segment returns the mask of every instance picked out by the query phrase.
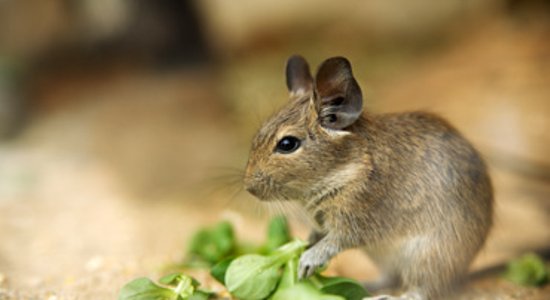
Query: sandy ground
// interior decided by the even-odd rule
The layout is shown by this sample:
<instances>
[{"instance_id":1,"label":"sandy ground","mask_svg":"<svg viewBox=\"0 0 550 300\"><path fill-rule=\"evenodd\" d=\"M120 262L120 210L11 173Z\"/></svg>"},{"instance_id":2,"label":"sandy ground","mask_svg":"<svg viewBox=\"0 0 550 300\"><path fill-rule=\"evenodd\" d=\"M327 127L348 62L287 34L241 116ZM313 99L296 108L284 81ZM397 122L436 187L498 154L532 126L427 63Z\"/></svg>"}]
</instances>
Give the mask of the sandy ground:
<instances>
[{"instance_id":1,"label":"sandy ground","mask_svg":"<svg viewBox=\"0 0 550 300\"><path fill-rule=\"evenodd\" d=\"M197 228L225 219L233 221L242 240L262 240L265 223L261 206L243 192L235 196L233 185L220 190L213 179L221 167L241 168L244 164L251 128L242 119L247 109L228 102L263 84L261 77L233 87L236 71L246 68L258 68L268 72L280 72L258 58L231 65L220 75L211 71L190 71L159 74L145 70L120 70L93 78L67 77L49 82L51 88L38 94L43 103L68 103L36 118L18 139L0 145L0 299L114 299L123 284L138 276L158 277L164 265L180 261L184 256L186 241ZM550 123L550 44L547 29L534 27L529 35L508 24L496 23L461 38L439 54L401 68L398 76L373 75L369 78L368 107L377 112L417 109L428 109L444 115L480 148L489 162L496 192L497 218L493 233L473 266L473 270L483 270L502 263L527 251L548 249L550 245L550 187L549 183ZM519 287L505 281L494 272L471 283L460 299L550 299L550 287L540 289ZM330 272L361 279L373 278L377 271L359 251L347 251L332 262ZM276 74L279 81L266 95L284 95L282 74ZM292 223L297 234L303 236L306 229L298 223ZM244 118L254 119L250 111Z\"/></svg>"}]
</instances>

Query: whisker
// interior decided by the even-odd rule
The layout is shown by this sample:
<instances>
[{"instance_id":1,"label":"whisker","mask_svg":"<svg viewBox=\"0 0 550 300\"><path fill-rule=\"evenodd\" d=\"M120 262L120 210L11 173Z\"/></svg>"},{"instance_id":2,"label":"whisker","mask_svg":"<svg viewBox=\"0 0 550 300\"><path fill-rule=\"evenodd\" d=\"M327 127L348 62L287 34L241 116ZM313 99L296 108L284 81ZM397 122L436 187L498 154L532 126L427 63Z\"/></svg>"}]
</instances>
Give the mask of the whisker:
<instances>
[{"instance_id":1,"label":"whisker","mask_svg":"<svg viewBox=\"0 0 550 300\"><path fill-rule=\"evenodd\" d=\"M274 211L273 217L274 216L283 215L287 215L285 213L284 206L282 201L278 200L273 203Z\"/></svg>"},{"instance_id":2,"label":"whisker","mask_svg":"<svg viewBox=\"0 0 550 300\"><path fill-rule=\"evenodd\" d=\"M278 198L277 200L266 202L265 202L263 206L270 217L272 217L278 215L284 214L281 208L281 202Z\"/></svg>"},{"instance_id":3,"label":"whisker","mask_svg":"<svg viewBox=\"0 0 550 300\"><path fill-rule=\"evenodd\" d=\"M220 170L219 170L214 173L217 175L213 175L206 178L205 181L211 183L216 183L221 182L223 183L228 181L232 182L237 180L241 181L244 177L244 170L236 169L226 169L222 171Z\"/></svg>"},{"instance_id":4,"label":"whisker","mask_svg":"<svg viewBox=\"0 0 550 300\"><path fill-rule=\"evenodd\" d=\"M212 192L216 192L223 191L227 189L231 189L237 186L241 187L244 176L244 171L240 169L234 168L230 168L227 167L223 168L218 168L214 175L206 177L200 184L204 186L203 190L211 190Z\"/></svg>"},{"instance_id":5,"label":"whisker","mask_svg":"<svg viewBox=\"0 0 550 300\"><path fill-rule=\"evenodd\" d=\"M245 190L241 186L233 192L227 199L226 206L226 208L230 206L237 198L239 194Z\"/></svg>"},{"instance_id":6,"label":"whisker","mask_svg":"<svg viewBox=\"0 0 550 300\"><path fill-rule=\"evenodd\" d=\"M275 205L274 202L270 202L272 201L268 202L261 203L261 207L264 211L266 213L271 217L272 214L275 209L273 206Z\"/></svg>"},{"instance_id":7,"label":"whisker","mask_svg":"<svg viewBox=\"0 0 550 300\"><path fill-rule=\"evenodd\" d=\"M296 220L311 227L315 227L315 223L310 215L307 211L299 201L291 201L286 204L286 209L291 217Z\"/></svg>"},{"instance_id":8,"label":"whisker","mask_svg":"<svg viewBox=\"0 0 550 300\"><path fill-rule=\"evenodd\" d=\"M257 217L264 217L266 214L266 210L264 205L265 204L260 201L254 201L254 212Z\"/></svg>"}]
</instances>

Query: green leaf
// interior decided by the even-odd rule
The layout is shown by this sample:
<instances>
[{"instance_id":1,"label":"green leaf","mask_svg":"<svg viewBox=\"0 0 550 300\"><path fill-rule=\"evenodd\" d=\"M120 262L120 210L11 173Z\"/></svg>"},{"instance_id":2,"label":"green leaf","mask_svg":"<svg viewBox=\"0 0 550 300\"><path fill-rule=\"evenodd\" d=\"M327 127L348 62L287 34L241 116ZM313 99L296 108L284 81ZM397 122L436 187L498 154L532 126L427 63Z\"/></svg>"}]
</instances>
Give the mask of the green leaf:
<instances>
[{"instance_id":1,"label":"green leaf","mask_svg":"<svg viewBox=\"0 0 550 300\"><path fill-rule=\"evenodd\" d=\"M277 288L279 290L281 290L292 286L296 284L298 281L297 269L299 257L297 256L296 256L292 258L285 264L280 282Z\"/></svg>"},{"instance_id":2,"label":"green leaf","mask_svg":"<svg viewBox=\"0 0 550 300\"><path fill-rule=\"evenodd\" d=\"M174 292L184 299L186 299L194 294L195 290L195 286L193 284L193 279L187 276L182 276L181 279L176 287L175 286Z\"/></svg>"},{"instance_id":3,"label":"green leaf","mask_svg":"<svg viewBox=\"0 0 550 300\"><path fill-rule=\"evenodd\" d=\"M187 300L207 300L213 297L214 295L214 293L204 291L200 290L197 290L193 295L186 299Z\"/></svg>"},{"instance_id":4,"label":"green leaf","mask_svg":"<svg viewBox=\"0 0 550 300\"><path fill-rule=\"evenodd\" d=\"M235 238L234 231L232 226L229 222L225 221L220 223L213 229L212 233L215 243L217 247L220 252L221 256L224 256L230 253L234 249L235 245Z\"/></svg>"},{"instance_id":5,"label":"green leaf","mask_svg":"<svg viewBox=\"0 0 550 300\"><path fill-rule=\"evenodd\" d=\"M290 241L291 237L289 228L287 220L284 216L279 216L271 219L271 220L268 226L268 234L267 241L266 245L267 251L271 251Z\"/></svg>"},{"instance_id":6,"label":"green leaf","mask_svg":"<svg viewBox=\"0 0 550 300\"><path fill-rule=\"evenodd\" d=\"M129 283L123 287L119 295L119 300L204 300L208 299L214 295L213 293L203 290L196 289L200 284L198 281L191 277L180 273L174 273L163 277L159 281L160 283L167 286L159 286L147 278L139 278Z\"/></svg>"},{"instance_id":7,"label":"green leaf","mask_svg":"<svg viewBox=\"0 0 550 300\"><path fill-rule=\"evenodd\" d=\"M211 265L216 263L234 252L236 244L233 228L229 222L221 222L211 229L201 229L192 237L189 248L189 252L191 255L192 260L203 260L207 262Z\"/></svg>"},{"instance_id":8,"label":"green leaf","mask_svg":"<svg viewBox=\"0 0 550 300\"><path fill-rule=\"evenodd\" d=\"M268 296L275 288L280 278L279 269L280 265L274 260L264 256L254 254L250 254L239 257L232 261L227 270L225 278L226 287L230 293L236 297L246 299L262 299Z\"/></svg>"},{"instance_id":9,"label":"green leaf","mask_svg":"<svg viewBox=\"0 0 550 300\"><path fill-rule=\"evenodd\" d=\"M158 286L148 278L139 278L130 282L124 286L121 290L119 294L118 300L175 300L178 298L178 294L171 289Z\"/></svg>"},{"instance_id":10,"label":"green leaf","mask_svg":"<svg viewBox=\"0 0 550 300\"><path fill-rule=\"evenodd\" d=\"M230 264L235 258L233 257L229 257L219 262L210 269L210 274L219 282L225 285L225 275Z\"/></svg>"},{"instance_id":11,"label":"green leaf","mask_svg":"<svg viewBox=\"0 0 550 300\"><path fill-rule=\"evenodd\" d=\"M160 283L169 286L173 288L175 293L179 295L184 299L186 299L195 293L195 291L200 284L197 280L192 277L179 273L174 273L163 277L159 281Z\"/></svg>"},{"instance_id":12,"label":"green leaf","mask_svg":"<svg viewBox=\"0 0 550 300\"><path fill-rule=\"evenodd\" d=\"M174 273L167 275L159 279L159 282L162 284L172 286L176 286L181 280L182 274L178 273Z\"/></svg>"},{"instance_id":13,"label":"green leaf","mask_svg":"<svg viewBox=\"0 0 550 300\"><path fill-rule=\"evenodd\" d=\"M301 254L307 245L307 243L298 239L292 241L285 244L273 251L268 257L278 260L281 264L285 263L293 257L298 256Z\"/></svg>"},{"instance_id":14,"label":"green leaf","mask_svg":"<svg viewBox=\"0 0 550 300\"><path fill-rule=\"evenodd\" d=\"M298 283L288 288L279 290L274 294L271 300L290 300L288 299L297 300L313 300L311 299L320 300L345 300L345 298L339 296L333 295L328 295L324 294L319 290L314 287L311 283L307 282L298 282Z\"/></svg>"},{"instance_id":15,"label":"green leaf","mask_svg":"<svg viewBox=\"0 0 550 300\"><path fill-rule=\"evenodd\" d=\"M191 239L189 249L189 253L197 257L206 261L209 261L216 257L216 252L215 245L210 241L212 240L210 231L206 229L202 229L197 231Z\"/></svg>"},{"instance_id":16,"label":"green leaf","mask_svg":"<svg viewBox=\"0 0 550 300\"><path fill-rule=\"evenodd\" d=\"M291 259L298 256L305 249L306 243L300 240L296 240L282 246L274 251L271 255L265 256L254 254L245 255L237 258L231 262L225 276L225 283L230 293L239 298L250 299L261 299L266 297L275 289L280 277L280 267Z\"/></svg>"},{"instance_id":17,"label":"green leaf","mask_svg":"<svg viewBox=\"0 0 550 300\"><path fill-rule=\"evenodd\" d=\"M200 284L197 280L192 277L179 273L171 273L173 274L166 275L159 279L159 283L170 286L177 286L182 279L187 277L190 278L191 282L194 287L198 287Z\"/></svg>"},{"instance_id":18,"label":"green leaf","mask_svg":"<svg viewBox=\"0 0 550 300\"><path fill-rule=\"evenodd\" d=\"M352 279L343 277L326 277L319 275L314 276L322 285L320 289L321 292L328 294L338 295L343 297L347 300L360 300L370 295L365 289L362 284Z\"/></svg>"},{"instance_id":19,"label":"green leaf","mask_svg":"<svg viewBox=\"0 0 550 300\"><path fill-rule=\"evenodd\" d=\"M529 286L541 286L549 281L549 272L543 260L535 254L530 253L508 263L506 271L504 275L507 279L517 284Z\"/></svg>"}]
</instances>

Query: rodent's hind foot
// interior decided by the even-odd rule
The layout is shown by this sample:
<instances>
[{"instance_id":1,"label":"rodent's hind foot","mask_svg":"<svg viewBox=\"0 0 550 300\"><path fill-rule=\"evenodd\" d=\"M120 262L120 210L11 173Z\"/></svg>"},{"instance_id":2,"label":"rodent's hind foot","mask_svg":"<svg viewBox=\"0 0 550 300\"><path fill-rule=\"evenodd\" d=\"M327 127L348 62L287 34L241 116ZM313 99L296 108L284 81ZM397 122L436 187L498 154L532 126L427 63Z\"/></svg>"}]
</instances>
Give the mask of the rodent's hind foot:
<instances>
[{"instance_id":1,"label":"rodent's hind foot","mask_svg":"<svg viewBox=\"0 0 550 300\"><path fill-rule=\"evenodd\" d=\"M363 300L422 300L426 299L419 294L415 292L409 292L396 297L395 296L387 295L381 295L370 297L363 298Z\"/></svg>"}]
</instances>

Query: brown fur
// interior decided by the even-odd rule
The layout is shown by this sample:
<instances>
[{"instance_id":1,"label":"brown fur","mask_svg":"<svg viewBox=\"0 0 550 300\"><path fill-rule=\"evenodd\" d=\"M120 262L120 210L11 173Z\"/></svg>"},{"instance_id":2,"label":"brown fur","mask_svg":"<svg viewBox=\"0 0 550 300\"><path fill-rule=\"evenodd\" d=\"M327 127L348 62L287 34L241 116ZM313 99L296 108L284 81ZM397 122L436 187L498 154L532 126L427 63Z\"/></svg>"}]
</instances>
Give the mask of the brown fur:
<instances>
[{"instance_id":1,"label":"brown fur","mask_svg":"<svg viewBox=\"0 0 550 300\"><path fill-rule=\"evenodd\" d=\"M376 115L364 113L345 128L331 129L321 116L323 108L339 113L340 107L324 107L328 96L319 92L333 68L327 69L322 65L323 78L304 91L292 93L288 104L266 121L254 139L246 172L245 183L248 190L262 200L296 200L301 202L309 213L319 224L319 229L313 232L310 238L312 245L300 258L300 275L306 276L337 253L349 248L362 247L377 264L386 277L388 285L398 284L421 299L436 299L447 292L463 278L469 265L484 242L492 224L493 200L491 183L484 163L478 152L449 123L434 115L422 112ZM302 141L301 147L294 153L286 154L277 153L274 149L281 137L293 135ZM349 90L337 97L357 97L357 91ZM341 70L337 70L338 78L331 85L344 81ZM335 67L346 69L352 79L350 63ZM287 72L292 74L292 65Z\"/></svg>"}]
</instances>

